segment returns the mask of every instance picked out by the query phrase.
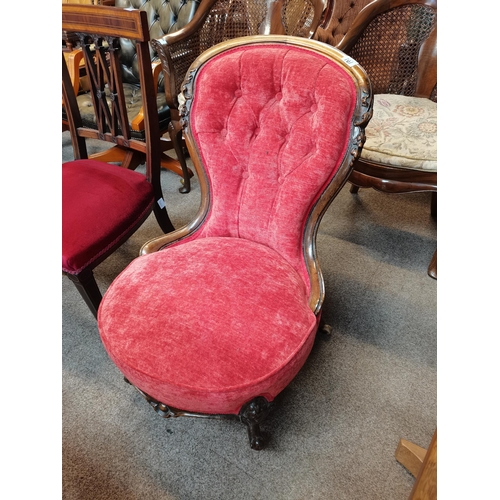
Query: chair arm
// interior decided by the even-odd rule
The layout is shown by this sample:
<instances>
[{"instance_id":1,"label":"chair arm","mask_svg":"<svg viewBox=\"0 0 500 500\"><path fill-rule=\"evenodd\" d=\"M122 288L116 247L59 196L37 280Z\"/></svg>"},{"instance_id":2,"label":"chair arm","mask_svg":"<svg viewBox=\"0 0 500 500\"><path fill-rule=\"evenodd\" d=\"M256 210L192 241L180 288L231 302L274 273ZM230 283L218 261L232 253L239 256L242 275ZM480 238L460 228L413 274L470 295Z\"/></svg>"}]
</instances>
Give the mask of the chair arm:
<instances>
[{"instance_id":1,"label":"chair arm","mask_svg":"<svg viewBox=\"0 0 500 500\"><path fill-rule=\"evenodd\" d=\"M182 28L174 32L167 34L160 38L151 41L152 45L157 52L161 60L163 68L165 93L167 103L171 110L171 115L176 115L175 110L179 108L178 95L178 90L185 75L177 75L175 68L170 55L170 51L166 47L188 40L201 30L206 19L217 0L202 0L192 19ZM189 55L193 61L200 53L194 53ZM172 116L173 119L178 119L178 116Z\"/></svg>"},{"instance_id":2,"label":"chair arm","mask_svg":"<svg viewBox=\"0 0 500 500\"><path fill-rule=\"evenodd\" d=\"M132 130L141 132L145 129L144 116L144 110L142 106L135 118L131 122L131 126ZM160 61L156 61L152 63L153 80L155 92L155 99L157 95L159 79L162 69Z\"/></svg>"}]
</instances>

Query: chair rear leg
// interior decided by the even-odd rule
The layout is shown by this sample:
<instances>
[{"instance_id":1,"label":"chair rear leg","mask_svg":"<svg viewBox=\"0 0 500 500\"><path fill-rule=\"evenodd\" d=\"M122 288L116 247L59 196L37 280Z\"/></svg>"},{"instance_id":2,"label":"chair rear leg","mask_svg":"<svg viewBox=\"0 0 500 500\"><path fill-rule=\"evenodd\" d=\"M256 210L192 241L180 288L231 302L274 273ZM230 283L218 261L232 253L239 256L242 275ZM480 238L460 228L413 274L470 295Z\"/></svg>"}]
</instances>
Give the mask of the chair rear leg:
<instances>
[{"instance_id":1,"label":"chair rear leg","mask_svg":"<svg viewBox=\"0 0 500 500\"><path fill-rule=\"evenodd\" d=\"M431 203L431 216L436 219L437 217L437 192L432 192Z\"/></svg>"},{"instance_id":2,"label":"chair rear leg","mask_svg":"<svg viewBox=\"0 0 500 500\"><path fill-rule=\"evenodd\" d=\"M169 216L165 206L164 205L161 207L156 200L153 207L153 211L157 221L160 227L164 233L168 233L175 230L175 228L172 223ZM163 201L161 197L156 199L160 199Z\"/></svg>"},{"instance_id":3,"label":"chair rear leg","mask_svg":"<svg viewBox=\"0 0 500 500\"><path fill-rule=\"evenodd\" d=\"M179 188L179 192L184 193L189 193L191 188L190 183L190 171L187 165L182 146L182 129L179 123L175 121L171 121L169 125L169 135L175 150L178 159L182 169L183 175L183 186Z\"/></svg>"},{"instance_id":4,"label":"chair rear leg","mask_svg":"<svg viewBox=\"0 0 500 500\"><path fill-rule=\"evenodd\" d=\"M73 282L94 316L97 318L97 311L102 299L102 296L91 270L85 270L77 275L67 274L68 278Z\"/></svg>"},{"instance_id":5,"label":"chair rear leg","mask_svg":"<svg viewBox=\"0 0 500 500\"><path fill-rule=\"evenodd\" d=\"M359 186L355 185L356 184L351 184L350 189L350 193L354 194L358 193L359 189Z\"/></svg>"}]
</instances>

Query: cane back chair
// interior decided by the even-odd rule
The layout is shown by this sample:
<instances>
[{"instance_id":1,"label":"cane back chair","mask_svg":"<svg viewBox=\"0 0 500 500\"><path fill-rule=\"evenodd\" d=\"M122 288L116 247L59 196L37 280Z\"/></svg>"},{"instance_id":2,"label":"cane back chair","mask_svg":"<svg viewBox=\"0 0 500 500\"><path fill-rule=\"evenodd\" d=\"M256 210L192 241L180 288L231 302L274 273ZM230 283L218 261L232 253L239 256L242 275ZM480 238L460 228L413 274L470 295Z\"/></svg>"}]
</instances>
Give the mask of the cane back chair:
<instances>
[{"instance_id":1,"label":"cane back chair","mask_svg":"<svg viewBox=\"0 0 500 500\"><path fill-rule=\"evenodd\" d=\"M317 257L315 238L322 215L345 183L364 140L364 128L371 115L371 94L368 80L362 68L335 48L313 40L279 35L264 35L236 38L216 45L196 59L187 73L183 92L186 100L180 111L186 142L200 182L202 201L199 212L189 225L145 244L140 255L114 281L106 293L98 313L98 324L103 344L114 363L162 417L191 416L239 419L247 426L251 448L260 450L266 441L260 426L274 399L297 374L310 353L319 324L324 296L324 284ZM191 307L177 307L189 301Z\"/></svg>"},{"instance_id":2,"label":"cane back chair","mask_svg":"<svg viewBox=\"0 0 500 500\"><path fill-rule=\"evenodd\" d=\"M374 0L361 11L337 47L351 56L366 70L372 84L374 95L373 117L366 129L366 141L362 153L355 163L349 179L352 193L357 193L360 188L370 188L387 193L431 192L431 216L437 217L437 0ZM437 261L435 252L428 269L428 275L437 278Z\"/></svg>"},{"instance_id":3,"label":"cane back chair","mask_svg":"<svg viewBox=\"0 0 500 500\"><path fill-rule=\"evenodd\" d=\"M149 35L146 12L91 5L62 4L62 28L77 33L91 84L90 92L97 128L84 126L64 55L62 56L63 94L75 157L74 161L62 163L62 272L72 280L92 312L96 316L101 299L101 293L94 278L93 269L111 254L133 234L153 211L163 233L174 229L167 213L160 183L160 131L149 49ZM141 101L144 110L145 128L145 140L134 138L130 125L119 57L119 38L124 36L135 41L137 55L137 68L142 90ZM88 158L86 139L100 140L107 144L118 144L141 152L146 158L146 174Z\"/></svg>"},{"instance_id":4,"label":"cane back chair","mask_svg":"<svg viewBox=\"0 0 500 500\"><path fill-rule=\"evenodd\" d=\"M161 60L166 83L165 91L174 126L179 134L181 129L179 122L179 106L182 102L181 85L189 67L200 54L218 43L238 37L256 35L281 34L311 38L320 22L326 8L326 0L202 0L192 21L179 31L155 39L153 44Z\"/></svg>"}]
</instances>

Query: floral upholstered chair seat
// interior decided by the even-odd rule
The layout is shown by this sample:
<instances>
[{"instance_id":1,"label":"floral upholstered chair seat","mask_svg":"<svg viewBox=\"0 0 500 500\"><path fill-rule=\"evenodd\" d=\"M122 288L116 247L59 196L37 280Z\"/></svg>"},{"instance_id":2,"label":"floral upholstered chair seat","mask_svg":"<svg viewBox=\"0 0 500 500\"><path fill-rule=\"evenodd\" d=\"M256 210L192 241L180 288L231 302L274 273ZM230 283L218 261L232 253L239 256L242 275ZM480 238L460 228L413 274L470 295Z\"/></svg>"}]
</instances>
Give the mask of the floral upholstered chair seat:
<instances>
[{"instance_id":1,"label":"floral upholstered chair seat","mask_svg":"<svg viewBox=\"0 0 500 500\"><path fill-rule=\"evenodd\" d=\"M373 116L366 129L366 142L360 156L366 160L396 167L433 172L437 172L437 104L429 99L423 98L389 94L380 94L374 96Z\"/></svg>"}]
</instances>

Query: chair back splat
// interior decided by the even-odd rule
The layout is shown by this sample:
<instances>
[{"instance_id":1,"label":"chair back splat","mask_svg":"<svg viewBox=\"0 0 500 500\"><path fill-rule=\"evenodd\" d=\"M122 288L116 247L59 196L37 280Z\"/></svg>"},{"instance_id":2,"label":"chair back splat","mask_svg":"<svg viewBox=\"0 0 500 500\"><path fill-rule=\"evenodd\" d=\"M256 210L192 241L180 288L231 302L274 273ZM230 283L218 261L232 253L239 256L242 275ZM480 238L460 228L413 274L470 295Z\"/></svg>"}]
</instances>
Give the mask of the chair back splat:
<instances>
[{"instance_id":1,"label":"chair back splat","mask_svg":"<svg viewBox=\"0 0 500 500\"><path fill-rule=\"evenodd\" d=\"M95 126L86 126L79 109L64 55L62 57L63 98L76 160L62 164L62 222L62 270L75 284L95 316L101 300L101 295L91 271L131 236L153 211L162 231L168 232L174 229L167 213L160 182L160 132L149 50L149 36L146 13L93 5L62 4L62 27L69 33L74 33L82 49L90 85L91 104L95 118ZM124 87L121 73L118 40L125 35L136 43L138 73L142 89L142 102L146 127L144 140L134 137L130 128ZM100 161L89 159L85 139L100 140L105 145L122 145L142 153L146 158L145 174Z\"/></svg>"},{"instance_id":2,"label":"chair back splat","mask_svg":"<svg viewBox=\"0 0 500 500\"><path fill-rule=\"evenodd\" d=\"M158 57L150 44L149 48L150 64L155 89L161 140L161 167L182 176L182 185L179 190L185 194L190 191L190 179L194 173L187 166L182 146L182 138L172 123L170 111L165 98L163 75ZM199 4L199 0L171 0L167 2L153 2L141 0L117 0L112 3L118 9L136 9L146 12L149 36L151 40L179 30L185 26L193 17ZM117 43L119 47L120 67L127 104L129 123L134 138L144 139L145 120L142 105L142 88L139 75L139 66L135 40L127 37L120 37ZM71 52L66 54L75 92L84 123L90 128L97 128L89 91L88 74L80 67L81 51L73 48L74 41L71 33L63 32L63 42L66 46L66 51L71 46ZM145 161L144 154L123 144L118 144L112 148L94 154L90 157L106 162L119 162L127 168L134 169ZM67 121L63 109L63 130L67 129ZM174 149L177 159L166 153L173 149ZM169 140L165 137L168 132Z\"/></svg>"},{"instance_id":3,"label":"chair back splat","mask_svg":"<svg viewBox=\"0 0 500 500\"><path fill-rule=\"evenodd\" d=\"M123 374L163 417L186 415L238 418L247 425L251 448L261 450L266 440L259 426L269 410L271 402L293 379L309 356L318 327L325 293L316 251L316 232L324 212L345 183L364 142L364 129L371 116L371 87L363 69L335 48L310 39L278 35L262 35L232 39L213 47L197 58L187 73L183 90L185 103L181 108L181 119L188 148L201 185L202 205L190 225L146 243L141 254L109 287L99 311L99 330L106 350ZM190 308L178 306L189 300Z\"/></svg>"}]
</instances>

